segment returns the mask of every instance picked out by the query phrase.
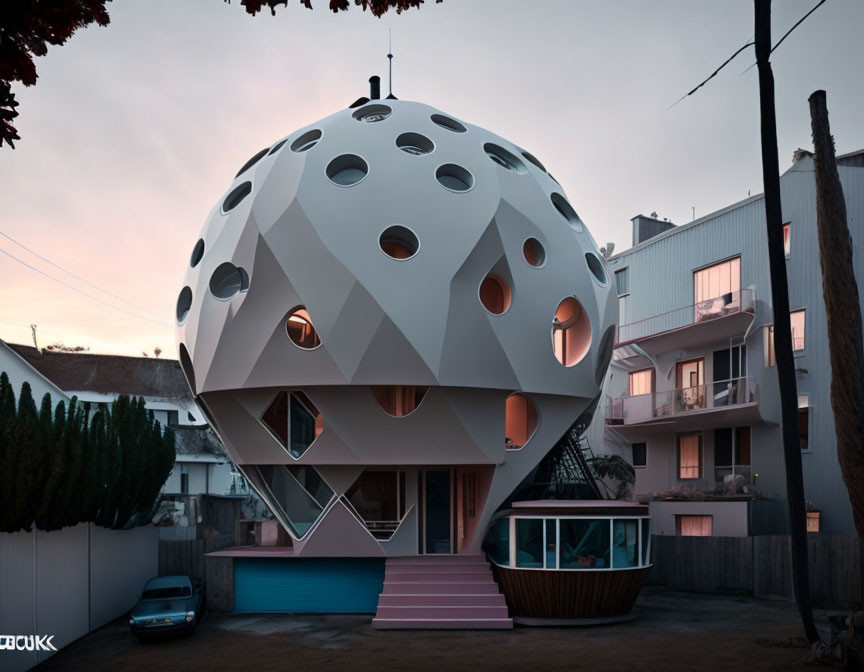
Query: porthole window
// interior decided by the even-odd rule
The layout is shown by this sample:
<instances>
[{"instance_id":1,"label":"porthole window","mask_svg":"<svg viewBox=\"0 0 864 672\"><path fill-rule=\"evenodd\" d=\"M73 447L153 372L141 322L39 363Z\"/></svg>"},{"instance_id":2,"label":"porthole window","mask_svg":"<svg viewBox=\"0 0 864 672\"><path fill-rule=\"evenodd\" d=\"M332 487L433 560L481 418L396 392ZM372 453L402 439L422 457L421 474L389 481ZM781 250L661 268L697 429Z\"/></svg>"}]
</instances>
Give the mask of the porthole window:
<instances>
[{"instance_id":1,"label":"porthole window","mask_svg":"<svg viewBox=\"0 0 864 672\"><path fill-rule=\"evenodd\" d=\"M523 255L527 263L534 267L540 267L545 263L546 255L544 247L537 238L527 238L523 245Z\"/></svg>"},{"instance_id":2,"label":"porthole window","mask_svg":"<svg viewBox=\"0 0 864 672\"><path fill-rule=\"evenodd\" d=\"M393 259L402 260L409 259L415 255L419 248L419 242L416 236L411 230L406 227L398 225L394 225L384 230L379 239L379 244L382 251Z\"/></svg>"},{"instance_id":3,"label":"porthole window","mask_svg":"<svg viewBox=\"0 0 864 672\"><path fill-rule=\"evenodd\" d=\"M327 177L335 184L341 186L352 186L362 181L368 173L368 165L364 159L354 154L344 154L333 159L328 165L326 171Z\"/></svg>"},{"instance_id":4,"label":"porthole window","mask_svg":"<svg viewBox=\"0 0 864 672\"><path fill-rule=\"evenodd\" d=\"M274 154L280 150L287 142L288 138L286 138L276 143L269 151L268 156Z\"/></svg>"},{"instance_id":5,"label":"porthole window","mask_svg":"<svg viewBox=\"0 0 864 672\"><path fill-rule=\"evenodd\" d=\"M541 171L546 172L546 170L542 163L533 155L529 152L523 150L522 153L523 157L524 157L535 166L541 170Z\"/></svg>"},{"instance_id":6,"label":"porthole window","mask_svg":"<svg viewBox=\"0 0 864 672\"><path fill-rule=\"evenodd\" d=\"M305 349L314 349L320 345L320 340L313 324L305 307L299 306L290 312L286 320L286 330L289 337L292 342L299 347Z\"/></svg>"},{"instance_id":7,"label":"porthole window","mask_svg":"<svg viewBox=\"0 0 864 672\"><path fill-rule=\"evenodd\" d=\"M265 148L257 153L244 164L238 172L234 178L238 177L255 164L269 152L269 148Z\"/></svg>"},{"instance_id":8,"label":"porthole window","mask_svg":"<svg viewBox=\"0 0 864 672\"><path fill-rule=\"evenodd\" d=\"M479 287L479 298L486 310L493 314L499 315L504 313L509 308L511 301L512 293L510 288L506 281L494 274L488 274Z\"/></svg>"},{"instance_id":9,"label":"porthole window","mask_svg":"<svg viewBox=\"0 0 864 672\"><path fill-rule=\"evenodd\" d=\"M589 270L599 283L605 285L607 281L607 275L603 264L597 255L590 253L586 253L585 256Z\"/></svg>"},{"instance_id":10,"label":"porthole window","mask_svg":"<svg viewBox=\"0 0 864 672\"><path fill-rule=\"evenodd\" d=\"M182 325L186 320L191 309L192 299L193 297L191 288L186 285L181 291L178 297L176 308L176 317L178 325Z\"/></svg>"},{"instance_id":11,"label":"porthole window","mask_svg":"<svg viewBox=\"0 0 864 672\"><path fill-rule=\"evenodd\" d=\"M505 448L511 450L517 450L523 447L528 442L535 432L537 427L537 413L535 405L528 396L520 393L514 393L507 398L505 409Z\"/></svg>"},{"instance_id":12,"label":"porthole window","mask_svg":"<svg viewBox=\"0 0 864 672\"><path fill-rule=\"evenodd\" d=\"M581 233L584 229L580 218L568 201L560 193L553 192L550 197L552 203L561 216L565 218L574 230Z\"/></svg>"},{"instance_id":13,"label":"porthole window","mask_svg":"<svg viewBox=\"0 0 864 672\"><path fill-rule=\"evenodd\" d=\"M407 132L399 135L396 140L396 145L404 152L415 155L423 155L428 154L434 151L435 145L429 138L418 133Z\"/></svg>"},{"instance_id":14,"label":"porthole window","mask_svg":"<svg viewBox=\"0 0 864 672\"><path fill-rule=\"evenodd\" d=\"M575 297L566 297L557 307L553 321L552 336L554 354L560 363L568 367L578 364L585 356L589 350L591 343L591 327L589 319L581 303Z\"/></svg>"},{"instance_id":15,"label":"porthole window","mask_svg":"<svg viewBox=\"0 0 864 672\"><path fill-rule=\"evenodd\" d=\"M229 299L239 292L244 292L248 290L249 284L249 280L247 272L243 268L237 267L233 264L229 262L225 262L216 268L210 279L209 288L212 295L217 298L223 300Z\"/></svg>"},{"instance_id":16,"label":"porthole window","mask_svg":"<svg viewBox=\"0 0 864 672\"><path fill-rule=\"evenodd\" d=\"M500 166L508 170L516 172L520 174L525 174L527 170L524 163L512 153L505 149L493 143L485 143L484 150L491 160L492 160Z\"/></svg>"},{"instance_id":17,"label":"porthole window","mask_svg":"<svg viewBox=\"0 0 864 672\"><path fill-rule=\"evenodd\" d=\"M306 152L317 144L322 135L321 131L317 129L313 129L299 136L291 145L291 150L297 153Z\"/></svg>"},{"instance_id":18,"label":"porthole window","mask_svg":"<svg viewBox=\"0 0 864 672\"><path fill-rule=\"evenodd\" d=\"M467 130L465 126L456 120L441 114L432 114L431 119L435 124L452 132L463 133Z\"/></svg>"},{"instance_id":19,"label":"porthole window","mask_svg":"<svg viewBox=\"0 0 864 672\"><path fill-rule=\"evenodd\" d=\"M190 267L194 268L200 262L203 257L205 249L205 244L203 239L199 239L196 243L193 249L190 260Z\"/></svg>"},{"instance_id":20,"label":"porthole window","mask_svg":"<svg viewBox=\"0 0 864 672\"><path fill-rule=\"evenodd\" d=\"M388 414L395 417L402 417L411 413L420 405L428 390L428 386L370 386L370 390L380 407Z\"/></svg>"},{"instance_id":21,"label":"porthole window","mask_svg":"<svg viewBox=\"0 0 864 672\"><path fill-rule=\"evenodd\" d=\"M451 191L456 192L465 192L470 190L474 185L474 177L468 170L456 164L449 163L439 166L436 172L436 178L442 186Z\"/></svg>"},{"instance_id":22,"label":"porthole window","mask_svg":"<svg viewBox=\"0 0 864 672\"><path fill-rule=\"evenodd\" d=\"M372 123L382 121L391 115L392 110L389 106L381 104L370 104L357 109L352 115L356 120L368 123Z\"/></svg>"},{"instance_id":23,"label":"porthole window","mask_svg":"<svg viewBox=\"0 0 864 672\"><path fill-rule=\"evenodd\" d=\"M232 210L245 198L251 193L252 187L252 182L246 181L234 188L223 201L222 210L223 213L227 213Z\"/></svg>"}]
</instances>

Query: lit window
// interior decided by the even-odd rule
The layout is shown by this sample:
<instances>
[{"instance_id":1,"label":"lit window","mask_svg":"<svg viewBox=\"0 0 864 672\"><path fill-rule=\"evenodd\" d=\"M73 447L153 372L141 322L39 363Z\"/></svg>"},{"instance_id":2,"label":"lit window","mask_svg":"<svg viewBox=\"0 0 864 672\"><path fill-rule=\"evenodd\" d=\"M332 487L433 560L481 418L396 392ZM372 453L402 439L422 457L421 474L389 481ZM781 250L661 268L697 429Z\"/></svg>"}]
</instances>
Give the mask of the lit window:
<instances>
[{"instance_id":1,"label":"lit window","mask_svg":"<svg viewBox=\"0 0 864 672\"><path fill-rule=\"evenodd\" d=\"M554 353L559 362L568 367L578 364L585 356L590 348L591 340L591 326L588 318L581 304L574 297L568 297L559 304L554 317L552 333Z\"/></svg>"},{"instance_id":2,"label":"lit window","mask_svg":"<svg viewBox=\"0 0 864 672\"><path fill-rule=\"evenodd\" d=\"M629 268L625 268L615 272L616 287L618 296L629 294Z\"/></svg>"},{"instance_id":3,"label":"lit window","mask_svg":"<svg viewBox=\"0 0 864 672\"><path fill-rule=\"evenodd\" d=\"M676 533L680 536L712 536L712 516L708 515L676 515Z\"/></svg>"},{"instance_id":4,"label":"lit window","mask_svg":"<svg viewBox=\"0 0 864 672\"><path fill-rule=\"evenodd\" d=\"M767 333L767 348L768 352L767 356L768 366L775 366L776 362L775 360L774 339L774 325L769 325Z\"/></svg>"},{"instance_id":5,"label":"lit window","mask_svg":"<svg viewBox=\"0 0 864 672\"><path fill-rule=\"evenodd\" d=\"M629 382L630 396L649 394L653 391L654 369L644 369L629 373Z\"/></svg>"},{"instance_id":6,"label":"lit window","mask_svg":"<svg viewBox=\"0 0 864 672\"><path fill-rule=\"evenodd\" d=\"M791 238L790 223L783 224L783 230L784 252L786 257L789 258L791 254Z\"/></svg>"},{"instance_id":7,"label":"lit window","mask_svg":"<svg viewBox=\"0 0 864 672\"><path fill-rule=\"evenodd\" d=\"M428 386L369 386L380 407L391 416L400 417L408 415L418 407L428 390Z\"/></svg>"},{"instance_id":8,"label":"lit window","mask_svg":"<svg viewBox=\"0 0 864 672\"><path fill-rule=\"evenodd\" d=\"M701 434L693 434L689 435L683 435L678 438L678 454L679 478L683 480L688 479L697 479L701 477L702 470L701 439Z\"/></svg>"},{"instance_id":9,"label":"lit window","mask_svg":"<svg viewBox=\"0 0 864 672\"><path fill-rule=\"evenodd\" d=\"M792 339L793 351L802 351L805 347L805 309L790 312L790 319L792 334Z\"/></svg>"},{"instance_id":10,"label":"lit window","mask_svg":"<svg viewBox=\"0 0 864 672\"><path fill-rule=\"evenodd\" d=\"M740 306L740 256L694 272L694 290L695 320L697 321L725 314L730 308Z\"/></svg>"},{"instance_id":11,"label":"lit window","mask_svg":"<svg viewBox=\"0 0 864 672\"><path fill-rule=\"evenodd\" d=\"M523 447L529 440L535 431L537 424L537 413L533 402L523 394L516 393L511 395L506 399L505 414L505 448L515 450Z\"/></svg>"},{"instance_id":12,"label":"lit window","mask_svg":"<svg viewBox=\"0 0 864 672\"><path fill-rule=\"evenodd\" d=\"M498 315L503 314L509 308L512 294L510 287L503 279L493 274L489 274L482 282L479 289L479 297L482 304L490 313Z\"/></svg>"},{"instance_id":13,"label":"lit window","mask_svg":"<svg viewBox=\"0 0 864 672\"><path fill-rule=\"evenodd\" d=\"M313 324L306 309L302 306L293 310L288 316L286 322L286 330L289 337L294 344L303 349L313 349L320 344L320 340Z\"/></svg>"},{"instance_id":14,"label":"lit window","mask_svg":"<svg viewBox=\"0 0 864 672\"><path fill-rule=\"evenodd\" d=\"M632 462L634 467L639 468L646 467L647 463L647 443L642 442L632 444Z\"/></svg>"}]
</instances>

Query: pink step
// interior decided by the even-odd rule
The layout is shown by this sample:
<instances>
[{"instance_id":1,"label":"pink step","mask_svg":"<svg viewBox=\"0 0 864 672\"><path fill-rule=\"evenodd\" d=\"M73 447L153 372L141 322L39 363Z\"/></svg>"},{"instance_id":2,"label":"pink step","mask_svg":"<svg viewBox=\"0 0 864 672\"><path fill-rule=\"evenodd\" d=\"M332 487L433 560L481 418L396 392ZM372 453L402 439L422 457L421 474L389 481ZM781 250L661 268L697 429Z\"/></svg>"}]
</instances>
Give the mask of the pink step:
<instances>
[{"instance_id":1,"label":"pink step","mask_svg":"<svg viewBox=\"0 0 864 672\"><path fill-rule=\"evenodd\" d=\"M380 619L376 617L372 622L373 627L377 629L513 629L513 622L511 618L473 619L446 618L442 619Z\"/></svg>"},{"instance_id":2,"label":"pink step","mask_svg":"<svg viewBox=\"0 0 864 672\"><path fill-rule=\"evenodd\" d=\"M383 606L379 604L376 617L380 619L412 619L416 620L437 619L483 619L508 618L507 606L388 606Z\"/></svg>"},{"instance_id":3,"label":"pink step","mask_svg":"<svg viewBox=\"0 0 864 672\"><path fill-rule=\"evenodd\" d=\"M452 573L473 574L488 574L490 570L488 563L471 563L469 564L444 564L432 565L406 564L394 566L387 566L385 570L385 575L396 575L410 573L433 573L438 574L443 573L454 574Z\"/></svg>"},{"instance_id":4,"label":"pink step","mask_svg":"<svg viewBox=\"0 0 864 672\"><path fill-rule=\"evenodd\" d=\"M474 582L491 582L494 580L490 571L486 570L485 572L466 572L462 571L454 572L402 572L395 574L385 573L385 582L389 581L396 582L420 582L431 583L446 582L450 583L463 582L471 583Z\"/></svg>"},{"instance_id":5,"label":"pink step","mask_svg":"<svg viewBox=\"0 0 864 672\"><path fill-rule=\"evenodd\" d=\"M418 556L394 557L387 559L386 563L388 567L394 566L415 564L426 565L459 564L479 564L488 565L488 561L484 556L478 555L422 555Z\"/></svg>"},{"instance_id":6,"label":"pink step","mask_svg":"<svg viewBox=\"0 0 864 672\"><path fill-rule=\"evenodd\" d=\"M482 594L499 594L498 584L491 580L484 582L439 582L417 581L384 581L382 594L411 594L415 595L432 594L450 594L459 593Z\"/></svg>"},{"instance_id":7,"label":"pink step","mask_svg":"<svg viewBox=\"0 0 864 672\"><path fill-rule=\"evenodd\" d=\"M468 593L454 594L398 594L382 593L379 597L378 607L403 606L506 606L504 595L497 593L475 594Z\"/></svg>"}]
</instances>

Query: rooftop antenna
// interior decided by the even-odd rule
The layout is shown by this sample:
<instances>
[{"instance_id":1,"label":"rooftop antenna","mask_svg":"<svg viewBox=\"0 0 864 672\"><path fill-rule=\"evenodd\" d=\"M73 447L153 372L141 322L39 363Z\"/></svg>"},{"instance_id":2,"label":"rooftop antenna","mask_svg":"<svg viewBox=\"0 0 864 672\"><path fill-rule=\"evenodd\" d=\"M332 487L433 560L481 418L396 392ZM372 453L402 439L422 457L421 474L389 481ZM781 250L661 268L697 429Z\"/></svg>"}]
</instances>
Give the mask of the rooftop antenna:
<instances>
[{"instance_id":1,"label":"rooftop antenna","mask_svg":"<svg viewBox=\"0 0 864 672\"><path fill-rule=\"evenodd\" d=\"M388 29L388 38L389 42L388 47L388 52L387 56L388 60L389 78L389 92L388 99L395 99L395 96L393 95L392 82L392 63L393 59L392 46L392 29Z\"/></svg>"}]
</instances>

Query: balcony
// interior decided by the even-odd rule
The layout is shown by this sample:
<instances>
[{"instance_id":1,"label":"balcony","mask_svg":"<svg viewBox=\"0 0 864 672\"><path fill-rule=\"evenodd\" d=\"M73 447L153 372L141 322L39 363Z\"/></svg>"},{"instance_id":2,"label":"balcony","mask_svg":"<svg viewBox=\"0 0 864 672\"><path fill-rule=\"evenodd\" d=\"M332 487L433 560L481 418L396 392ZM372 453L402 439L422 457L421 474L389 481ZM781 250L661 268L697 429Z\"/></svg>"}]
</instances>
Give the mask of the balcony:
<instances>
[{"instance_id":1,"label":"balcony","mask_svg":"<svg viewBox=\"0 0 864 672\"><path fill-rule=\"evenodd\" d=\"M609 402L606 413L606 424L623 433L631 427L639 433L696 430L762 421L758 408L758 388L750 377L742 377L697 386L616 398Z\"/></svg>"},{"instance_id":2,"label":"balcony","mask_svg":"<svg viewBox=\"0 0 864 672\"><path fill-rule=\"evenodd\" d=\"M673 349L692 348L726 340L734 336L743 334L754 318L755 302L752 290L742 289L641 320L619 326L616 347L637 343L644 349L661 352Z\"/></svg>"}]
</instances>

